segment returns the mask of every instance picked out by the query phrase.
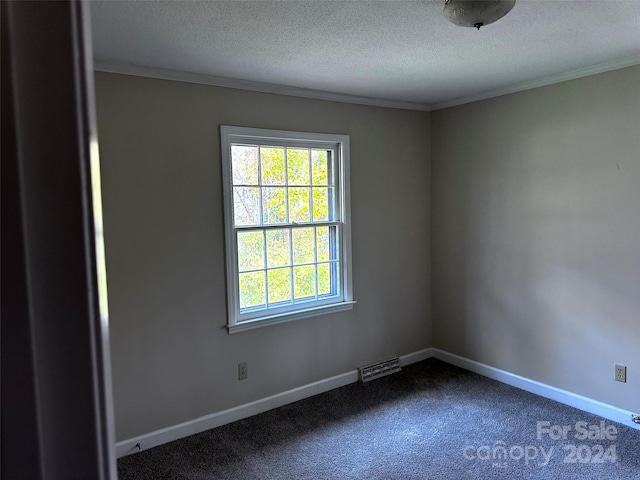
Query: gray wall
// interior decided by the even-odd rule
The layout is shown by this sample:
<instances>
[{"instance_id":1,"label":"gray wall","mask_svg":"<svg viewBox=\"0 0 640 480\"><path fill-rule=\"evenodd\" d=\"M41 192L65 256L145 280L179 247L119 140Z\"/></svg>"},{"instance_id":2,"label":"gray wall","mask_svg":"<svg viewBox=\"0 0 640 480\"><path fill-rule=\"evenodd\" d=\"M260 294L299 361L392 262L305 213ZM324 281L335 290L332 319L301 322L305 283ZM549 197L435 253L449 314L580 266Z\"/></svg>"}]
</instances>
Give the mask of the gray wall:
<instances>
[{"instance_id":1,"label":"gray wall","mask_svg":"<svg viewBox=\"0 0 640 480\"><path fill-rule=\"evenodd\" d=\"M114 397L118 441L252 401L348 371L369 362L426 348L431 345L429 257L430 114L426 113L337 103L103 73L95 74L103 187ZM226 313L219 124L343 134L351 136L351 173L354 294L358 303L353 311L298 321L230 335L225 331ZM249 380L238 382L236 366L241 360L249 363Z\"/></svg>"},{"instance_id":2,"label":"gray wall","mask_svg":"<svg viewBox=\"0 0 640 480\"><path fill-rule=\"evenodd\" d=\"M499 368L632 411L640 410L640 221L640 67L637 66L435 112L432 117L432 262L434 346ZM629 366L627 385L613 381L614 361Z\"/></svg>"},{"instance_id":3,"label":"gray wall","mask_svg":"<svg viewBox=\"0 0 640 480\"><path fill-rule=\"evenodd\" d=\"M363 363L432 346L632 411L640 410L637 394L640 365L640 134L640 67L629 68L430 113L336 103L103 73L95 74L102 168L117 439L122 440L242 404L354 369ZM228 335L223 327L226 319L219 124L349 134L351 138L354 291L358 303L353 311ZM613 362L628 364L628 384L613 382ZM236 364L249 361L249 380L236 381ZM430 291L433 296L433 340L431 320Z\"/></svg>"}]
</instances>

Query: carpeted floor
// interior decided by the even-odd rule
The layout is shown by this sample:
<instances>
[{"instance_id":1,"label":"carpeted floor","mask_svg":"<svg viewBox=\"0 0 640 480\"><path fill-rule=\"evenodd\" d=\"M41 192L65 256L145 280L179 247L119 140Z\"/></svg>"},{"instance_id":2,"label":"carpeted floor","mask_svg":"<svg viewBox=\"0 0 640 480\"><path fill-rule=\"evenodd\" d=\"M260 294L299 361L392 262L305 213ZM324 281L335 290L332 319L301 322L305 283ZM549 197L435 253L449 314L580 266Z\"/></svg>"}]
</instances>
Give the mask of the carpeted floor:
<instances>
[{"instance_id":1,"label":"carpeted floor","mask_svg":"<svg viewBox=\"0 0 640 480\"><path fill-rule=\"evenodd\" d=\"M420 479L640 479L640 430L633 429L497 382L433 359L404 367L402 372L364 384L353 384L240 421L120 459L118 468L120 480L164 479L189 480L213 479L236 480L261 479L395 479L399 480Z\"/></svg>"}]
</instances>

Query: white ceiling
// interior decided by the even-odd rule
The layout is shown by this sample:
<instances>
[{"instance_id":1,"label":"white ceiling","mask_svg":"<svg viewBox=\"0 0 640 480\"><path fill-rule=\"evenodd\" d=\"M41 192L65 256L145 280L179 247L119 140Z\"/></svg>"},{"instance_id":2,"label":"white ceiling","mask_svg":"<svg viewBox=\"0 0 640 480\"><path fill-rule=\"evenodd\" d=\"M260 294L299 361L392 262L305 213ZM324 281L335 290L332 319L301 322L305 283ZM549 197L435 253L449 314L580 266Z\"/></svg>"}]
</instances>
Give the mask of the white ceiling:
<instances>
[{"instance_id":1,"label":"white ceiling","mask_svg":"<svg viewBox=\"0 0 640 480\"><path fill-rule=\"evenodd\" d=\"M94 57L99 70L138 74L259 90L383 105L393 105L427 110L524 89L530 87L640 63L640 0L520 0L506 17L479 30L452 25L442 15L444 0L405 1L269 0L260 1L202 1L91 1Z\"/></svg>"}]
</instances>

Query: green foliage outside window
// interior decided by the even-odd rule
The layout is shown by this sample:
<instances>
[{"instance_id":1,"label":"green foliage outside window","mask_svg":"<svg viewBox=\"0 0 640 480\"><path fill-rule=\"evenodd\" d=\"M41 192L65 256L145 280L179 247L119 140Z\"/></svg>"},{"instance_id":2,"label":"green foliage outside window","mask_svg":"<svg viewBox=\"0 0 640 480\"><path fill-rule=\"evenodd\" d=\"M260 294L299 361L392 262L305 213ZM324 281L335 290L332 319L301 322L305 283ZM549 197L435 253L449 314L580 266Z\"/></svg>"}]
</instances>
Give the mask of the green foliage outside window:
<instances>
[{"instance_id":1,"label":"green foliage outside window","mask_svg":"<svg viewBox=\"0 0 640 480\"><path fill-rule=\"evenodd\" d=\"M330 150L233 144L231 148L232 160L234 227L249 227L237 230L237 242L240 308L244 310L268 306L279 306L336 294L337 262L335 244L337 240L337 229L335 225L317 225L318 222L334 221L334 190Z\"/></svg>"}]
</instances>

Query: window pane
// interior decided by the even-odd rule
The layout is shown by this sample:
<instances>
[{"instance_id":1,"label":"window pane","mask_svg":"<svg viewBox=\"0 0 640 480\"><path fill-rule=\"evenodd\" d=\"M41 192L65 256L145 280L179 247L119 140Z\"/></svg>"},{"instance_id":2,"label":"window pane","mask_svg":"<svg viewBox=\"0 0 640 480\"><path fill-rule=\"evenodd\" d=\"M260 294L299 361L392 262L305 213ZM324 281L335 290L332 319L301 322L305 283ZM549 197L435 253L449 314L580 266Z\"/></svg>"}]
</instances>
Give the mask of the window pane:
<instances>
[{"instance_id":1,"label":"window pane","mask_svg":"<svg viewBox=\"0 0 640 480\"><path fill-rule=\"evenodd\" d=\"M275 230L266 230L267 256L267 266L268 268L290 265L289 230L287 229L279 229Z\"/></svg>"},{"instance_id":2,"label":"window pane","mask_svg":"<svg viewBox=\"0 0 640 480\"><path fill-rule=\"evenodd\" d=\"M329 134L309 134L227 126L222 126L220 130L223 147L221 154L223 165L225 196L225 234L232 242L226 246L226 256L231 262L226 270L227 286L231 301L228 307L230 333L254 326L244 322L255 322L255 327L268 324L276 317L297 318L302 311L313 310L320 306L337 306L352 300L350 288L347 292L341 282L351 283L351 256L350 235L343 238L342 232L350 230L348 173L349 169L348 137Z\"/></svg>"},{"instance_id":3,"label":"window pane","mask_svg":"<svg viewBox=\"0 0 640 480\"><path fill-rule=\"evenodd\" d=\"M339 255L338 232L337 227L333 226L329 228L329 252L330 260L339 260Z\"/></svg>"},{"instance_id":4,"label":"window pane","mask_svg":"<svg viewBox=\"0 0 640 480\"><path fill-rule=\"evenodd\" d=\"M340 295L340 280L339 282L340 274L340 265L337 261L329 263L330 268L331 284L331 290L330 295Z\"/></svg>"},{"instance_id":5,"label":"window pane","mask_svg":"<svg viewBox=\"0 0 640 480\"><path fill-rule=\"evenodd\" d=\"M283 268L279 269L271 270L267 271L269 290L269 303L271 304L283 302L291 302L291 287L290 268Z\"/></svg>"},{"instance_id":6,"label":"window pane","mask_svg":"<svg viewBox=\"0 0 640 480\"><path fill-rule=\"evenodd\" d=\"M285 156L284 152L284 148L270 147L263 147L260 149L261 155L261 161L262 185L285 185L285 164L284 160Z\"/></svg>"},{"instance_id":7,"label":"window pane","mask_svg":"<svg viewBox=\"0 0 640 480\"><path fill-rule=\"evenodd\" d=\"M233 187L234 215L234 226L259 225L259 188L255 187Z\"/></svg>"},{"instance_id":8,"label":"window pane","mask_svg":"<svg viewBox=\"0 0 640 480\"><path fill-rule=\"evenodd\" d=\"M240 271L254 270L264 268L264 239L262 230L255 232L238 232L237 240L238 244L238 267Z\"/></svg>"},{"instance_id":9,"label":"window pane","mask_svg":"<svg viewBox=\"0 0 640 480\"><path fill-rule=\"evenodd\" d=\"M288 185L310 185L309 156L309 150L305 149L287 149L288 181Z\"/></svg>"},{"instance_id":10,"label":"window pane","mask_svg":"<svg viewBox=\"0 0 640 480\"><path fill-rule=\"evenodd\" d=\"M316 237L317 259L318 262L324 262L338 259L338 243L337 228L332 226L333 227L316 227Z\"/></svg>"},{"instance_id":11,"label":"window pane","mask_svg":"<svg viewBox=\"0 0 640 480\"><path fill-rule=\"evenodd\" d=\"M313 185L321 185L325 186L328 185L328 172L327 157L328 159L327 151L312 150L311 156L312 162L312 181Z\"/></svg>"},{"instance_id":12,"label":"window pane","mask_svg":"<svg viewBox=\"0 0 640 480\"><path fill-rule=\"evenodd\" d=\"M258 272L246 273L239 273L239 280L240 308L243 309L264 305L266 296L265 273L263 270Z\"/></svg>"},{"instance_id":13,"label":"window pane","mask_svg":"<svg viewBox=\"0 0 640 480\"><path fill-rule=\"evenodd\" d=\"M311 265L309 266L305 266L293 267L294 285L294 299L297 300L304 299L315 296L315 266Z\"/></svg>"},{"instance_id":14,"label":"window pane","mask_svg":"<svg viewBox=\"0 0 640 480\"><path fill-rule=\"evenodd\" d=\"M258 146L231 145L233 185L258 185Z\"/></svg>"},{"instance_id":15,"label":"window pane","mask_svg":"<svg viewBox=\"0 0 640 480\"><path fill-rule=\"evenodd\" d=\"M289 202L289 222L294 223L303 223L310 222L309 199L310 201L310 188L288 188Z\"/></svg>"},{"instance_id":16,"label":"window pane","mask_svg":"<svg viewBox=\"0 0 640 480\"><path fill-rule=\"evenodd\" d=\"M331 277L330 264L326 263L322 263L317 265L318 283L318 295L330 295L332 291L331 284Z\"/></svg>"},{"instance_id":17,"label":"window pane","mask_svg":"<svg viewBox=\"0 0 640 480\"><path fill-rule=\"evenodd\" d=\"M313 203L313 221L327 221L329 218L329 189L322 187L315 187L312 189Z\"/></svg>"},{"instance_id":18,"label":"window pane","mask_svg":"<svg viewBox=\"0 0 640 480\"><path fill-rule=\"evenodd\" d=\"M262 199L263 203L263 224L280 224L286 222L286 198L285 193L286 189L283 187L264 187Z\"/></svg>"},{"instance_id":19,"label":"window pane","mask_svg":"<svg viewBox=\"0 0 640 480\"><path fill-rule=\"evenodd\" d=\"M329 227L316 227L317 256L317 262L330 261L330 252L329 231Z\"/></svg>"},{"instance_id":20,"label":"window pane","mask_svg":"<svg viewBox=\"0 0 640 480\"><path fill-rule=\"evenodd\" d=\"M293 263L295 264L314 263L314 228L292 228L293 248Z\"/></svg>"},{"instance_id":21,"label":"window pane","mask_svg":"<svg viewBox=\"0 0 640 480\"><path fill-rule=\"evenodd\" d=\"M328 190L328 196L329 212L328 210L329 217L329 221L335 221L337 220L336 215L336 195L335 190L337 190L333 187L329 187Z\"/></svg>"}]
</instances>

